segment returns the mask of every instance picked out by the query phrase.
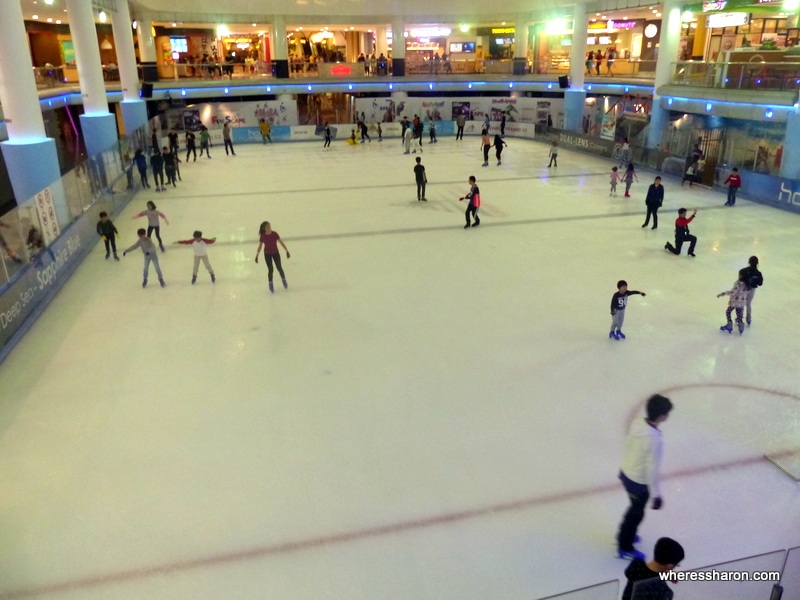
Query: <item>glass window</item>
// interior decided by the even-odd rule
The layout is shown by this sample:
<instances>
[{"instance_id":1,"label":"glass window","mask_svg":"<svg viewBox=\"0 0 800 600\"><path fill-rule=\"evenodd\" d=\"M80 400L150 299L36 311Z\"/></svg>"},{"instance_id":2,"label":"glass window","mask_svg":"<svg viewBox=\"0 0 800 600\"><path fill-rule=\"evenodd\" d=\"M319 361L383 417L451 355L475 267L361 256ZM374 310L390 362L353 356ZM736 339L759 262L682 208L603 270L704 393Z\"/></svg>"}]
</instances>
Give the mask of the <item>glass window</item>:
<instances>
[{"instance_id":1,"label":"glass window","mask_svg":"<svg viewBox=\"0 0 800 600\"><path fill-rule=\"evenodd\" d=\"M750 24L751 28L751 33L761 33L763 29L763 23L764 25L763 19L752 19Z\"/></svg>"},{"instance_id":2,"label":"glass window","mask_svg":"<svg viewBox=\"0 0 800 600\"><path fill-rule=\"evenodd\" d=\"M764 23L764 33L773 33L777 31L777 20L773 19L766 19Z\"/></svg>"},{"instance_id":3,"label":"glass window","mask_svg":"<svg viewBox=\"0 0 800 600\"><path fill-rule=\"evenodd\" d=\"M736 27L734 26L724 27L724 33L727 34L735 34L736 32Z\"/></svg>"},{"instance_id":4,"label":"glass window","mask_svg":"<svg viewBox=\"0 0 800 600\"><path fill-rule=\"evenodd\" d=\"M738 29L737 33L743 34L750 33L750 26L749 24L747 25L743 25L738 27Z\"/></svg>"}]
</instances>

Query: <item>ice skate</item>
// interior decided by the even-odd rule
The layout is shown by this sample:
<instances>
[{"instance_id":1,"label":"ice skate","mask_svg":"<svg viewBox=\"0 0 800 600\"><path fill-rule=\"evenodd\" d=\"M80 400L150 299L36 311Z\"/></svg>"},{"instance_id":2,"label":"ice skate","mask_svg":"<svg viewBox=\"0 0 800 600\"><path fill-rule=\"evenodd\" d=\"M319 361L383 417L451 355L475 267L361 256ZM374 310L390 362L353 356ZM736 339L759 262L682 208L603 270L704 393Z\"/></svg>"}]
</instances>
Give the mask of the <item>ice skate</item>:
<instances>
[{"instance_id":1,"label":"ice skate","mask_svg":"<svg viewBox=\"0 0 800 600\"><path fill-rule=\"evenodd\" d=\"M732 324L733 323L729 322L725 325L720 327L720 330L728 332L729 334L732 333Z\"/></svg>"},{"instance_id":2,"label":"ice skate","mask_svg":"<svg viewBox=\"0 0 800 600\"><path fill-rule=\"evenodd\" d=\"M212 274L210 275L212 283L214 283L216 282L216 278L214 273L210 273Z\"/></svg>"},{"instance_id":3,"label":"ice skate","mask_svg":"<svg viewBox=\"0 0 800 600\"><path fill-rule=\"evenodd\" d=\"M273 282L269 282L269 289L271 293L274 293L274 287Z\"/></svg>"},{"instance_id":4,"label":"ice skate","mask_svg":"<svg viewBox=\"0 0 800 600\"><path fill-rule=\"evenodd\" d=\"M619 340L615 331L613 331L609 333L609 339Z\"/></svg>"},{"instance_id":5,"label":"ice skate","mask_svg":"<svg viewBox=\"0 0 800 600\"><path fill-rule=\"evenodd\" d=\"M622 559L629 560L637 559L645 560L645 554L638 550L634 549L627 551L619 549L618 552L618 557Z\"/></svg>"},{"instance_id":6,"label":"ice skate","mask_svg":"<svg viewBox=\"0 0 800 600\"><path fill-rule=\"evenodd\" d=\"M193 285L195 284L197 279L197 275L193 275L191 280L191 284Z\"/></svg>"},{"instance_id":7,"label":"ice skate","mask_svg":"<svg viewBox=\"0 0 800 600\"><path fill-rule=\"evenodd\" d=\"M619 330L615 333L617 334L617 339L626 339L626 337L621 330Z\"/></svg>"},{"instance_id":8,"label":"ice skate","mask_svg":"<svg viewBox=\"0 0 800 600\"><path fill-rule=\"evenodd\" d=\"M282 282L284 289L288 289L288 283L286 279L284 278L283 277Z\"/></svg>"},{"instance_id":9,"label":"ice skate","mask_svg":"<svg viewBox=\"0 0 800 600\"><path fill-rule=\"evenodd\" d=\"M148 281L147 279L144 279L142 283L142 288L146 288Z\"/></svg>"},{"instance_id":10,"label":"ice skate","mask_svg":"<svg viewBox=\"0 0 800 600\"><path fill-rule=\"evenodd\" d=\"M166 286L164 279L162 278L163 279L159 279L160 286L163 288Z\"/></svg>"}]
</instances>

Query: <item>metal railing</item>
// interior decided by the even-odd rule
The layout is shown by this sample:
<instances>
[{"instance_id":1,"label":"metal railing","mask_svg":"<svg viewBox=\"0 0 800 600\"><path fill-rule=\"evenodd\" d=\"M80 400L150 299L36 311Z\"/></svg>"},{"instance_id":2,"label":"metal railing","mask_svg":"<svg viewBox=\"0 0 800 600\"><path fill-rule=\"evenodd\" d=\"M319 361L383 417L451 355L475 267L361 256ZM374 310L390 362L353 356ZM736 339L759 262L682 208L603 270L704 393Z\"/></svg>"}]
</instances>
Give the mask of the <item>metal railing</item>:
<instances>
[{"instance_id":1,"label":"metal railing","mask_svg":"<svg viewBox=\"0 0 800 600\"><path fill-rule=\"evenodd\" d=\"M755 54L749 62L721 62L685 61L673 63L671 83L677 85L711 88L752 90L795 91L800 87L800 62L766 62L760 59L760 55Z\"/></svg>"}]
</instances>

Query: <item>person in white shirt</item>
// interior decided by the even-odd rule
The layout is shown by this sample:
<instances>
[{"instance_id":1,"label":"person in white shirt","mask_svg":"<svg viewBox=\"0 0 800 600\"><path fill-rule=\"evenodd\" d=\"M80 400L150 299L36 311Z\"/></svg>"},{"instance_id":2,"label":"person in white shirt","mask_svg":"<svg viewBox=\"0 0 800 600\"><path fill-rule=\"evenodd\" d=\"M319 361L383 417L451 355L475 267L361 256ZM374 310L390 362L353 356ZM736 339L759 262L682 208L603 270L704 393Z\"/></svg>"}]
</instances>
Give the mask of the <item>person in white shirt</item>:
<instances>
[{"instance_id":1,"label":"person in white shirt","mask_svg":"<svg viewBox=\"0 0 800 600\"><path fill-rule=\"evenodd\" d=\"M644 560L644 554L634 548L637 529L644 517L646 505L652 491L654 498L652 505L653 510L659 510L663 504L660 483L660 474L663 451L662 433L657 426L666 421L673 406L669 399L660 395L653 395L647 402L646 409L647 419L636 419L631 425L626 438L623 461L619 476L628 495L631 503L622 520L617 538L619 557L629 559L639 558Z\"/></svg>"},{"instance_id":2,"label":"person in white shirt","mask_svg":"<svg viewBox=\"0 0 800 600\"><path fill-rule=\"evenodd\" d=\"M190 283L195 284L201 259L210 276L213 284L216 279L213 269L210 264L208 257L208 252L207 245L215 243L216 238L207 239L202 237L202 231L193 231L193 239L177 241L176 244L188 245L192 245L194 253L193 275Z\"/></svg>"}]
</instances>

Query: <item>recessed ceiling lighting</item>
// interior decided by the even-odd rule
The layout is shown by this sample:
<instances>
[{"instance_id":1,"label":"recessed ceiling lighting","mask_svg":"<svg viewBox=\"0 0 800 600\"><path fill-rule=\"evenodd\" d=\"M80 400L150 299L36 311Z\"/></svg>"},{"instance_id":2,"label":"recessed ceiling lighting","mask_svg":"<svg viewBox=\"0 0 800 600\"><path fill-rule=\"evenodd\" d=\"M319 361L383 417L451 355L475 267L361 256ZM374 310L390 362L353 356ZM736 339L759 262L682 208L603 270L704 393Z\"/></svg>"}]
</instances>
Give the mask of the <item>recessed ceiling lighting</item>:
<instances>
[{"instance_id":1,"label":"recessed ceiling lighting","mask_svg":"<svg viewBox=\"0 0 800 600\"><path fill-rule=\"evenodd\" d=\"M62 22L59 18L59 20L56 20L56 24L62 24Z\"/></svg>"},{"instance_id":2,"label":"recessed ceiling lighting","mask_svg":"<svg viewBox=\"0 0 800 600\"><path fill-rule=\"evenodd\" d=\"M656 17L662 17L662 13L656 13Z\"/></svg>"},{"instance_id":3,"label":"recessed ceiling lighting","mask_svg":"<svg viewBox=\"0 0 800 600\"><path fill-rule=\"evenodd\" d=\"M591 20L592 22L596 22L597 20L596 18L592 18Z\"/></svg>"},{"instance_id":4,"label":"recessed ceiling lighting","mask_svg":"<svg viewBox=\"0 0 800 600\"><path fill-rule=\"evenodd\" d=\"M628 17L623 17L623 20L628 20Z\"/></svg>"},{"instance_id":5,"label":"recessed ceiling lighting","mask_svg":"<svg viewBox=\"0 0 800 600\"><path fill-rule=\"evenodd\" d=\"M504 22L500 23L504 26L506 25L506 22Z\"/></svg>"},{"instance_id":6,"label":"recessed ceiling lighting","mask_svg":"<svg viewBox=\"0 0 800 600\"><path fill-rule=\"evenodd\" d=\"M53 19L52 18L48 18L47 21L48 23L52 23L53 21Z\"/></svg>"},{"instance_id":7,"label":"recessed ceiling lighting","mask_svg":"<svg viewBox=\"0 0 800 600\"><path fill-rule=\"evenodd\" d=\"M354 27L352 26L351 25L350 30L354 30Z\"/></svg>"},{"instance_id":8,"label":"recessed ceiling lighting","mask_svg":"<svg viewBox=\"0 0 800 600\"><path fill-rule=\"evenodd\" d=\"M44 0L46 5L52 5L54 2L54 0Z\"/></svg>"},{"instance_id":9,"label":"recessed ceiling lighting","mask_svg":"<svg viewBox=\"0 0 800 600\"><path fill-rule=\"evenodd\" d=\"M170 25L173 27L177 27L177 23L174 22Z\"/></svg>"},{"instance_id":10,"label":"recessed ceiling lighting","mask_svg":"<svg viewBox=\"0 0 800 600\"><path fill-rule=\"evenodd\" d=\"M98 15L98 18L101 23L105 23L107 20L107 14L104 12L106 11L101 10Z\"/></svg>"},{"instance_id":11,"label":"recessed ceiling lighting","mask_svg":"<svg viewBox=\"0 0 800 600\"><path fill-rule=\"evenodd\" d=\"M252 27L256 27L257 25L257 23L252 23Z\"/></svg>"},{"instance_id":12,"label":"recessed ceiling lighting","mask_svg":"<svg viewBox=\"0 0 800 600\"><path fill-rule=\"evenodd\" d=\"M595 17L596 16L600 16L602 14L600 13L596 13Z\"/></svg>"}]
</instances>

